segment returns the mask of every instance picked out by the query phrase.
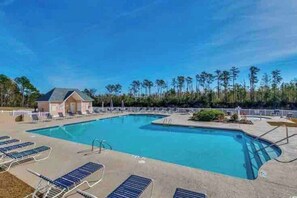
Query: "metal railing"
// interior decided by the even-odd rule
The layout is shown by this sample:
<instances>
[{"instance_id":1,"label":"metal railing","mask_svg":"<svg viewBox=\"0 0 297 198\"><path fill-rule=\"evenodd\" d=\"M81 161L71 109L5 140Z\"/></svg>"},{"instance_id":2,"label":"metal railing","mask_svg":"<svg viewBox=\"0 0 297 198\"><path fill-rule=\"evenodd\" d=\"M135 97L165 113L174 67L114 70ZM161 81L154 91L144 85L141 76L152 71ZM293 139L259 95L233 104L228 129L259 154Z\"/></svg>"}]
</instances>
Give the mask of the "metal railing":
<instances>
[{"instance_id":1,"label":"metal railing","mask_svg":"<svg viewBox=\"0 0 297 198\"><path fill-rule=\"evenodd\" d=\"M94 151L94 147L96 142L100 143L99 144L100 147L100 144L101 140L99 139L94 139L92 142L92 149L90 150Z\"/></svg>"},{"instance_id":2,"label":"metal railing","mask_svg":"<svg viewBox=\"0 0 297 198\"><path fill-rule=\"evenodd\" d=\"M285 135L286 137L281 139L266 146L255 151L257 152L272 146L277 145L279 144L277 143L283 142L281 141L287 140L287 144L289 143L289 139L292 137L297 136L297 134L295 134L289 135L288 130L288 129L287 125L282 125L284 126L286 130L285 131ZM254 139L257 140L262 137L272 132L281 126L277 126L279 127L276 127L271 130L268 130L270 131L264 133L256 138Z\"/></svg>"},{"instance_id":3,"label":"metal railing","mask_svg":"<svg viewBox=\"0 0 297 198\"><path fill-rule=\"evenodd\" d=\"M297 134L293 134L289 136L287 136L284 138L275 142L268 145L260 149L256 150L256 152L257 152L264 149L269 148L267 147L277 146L278 144L279 143L285 140L287 140L287 143L289 143L289 139L295 136L297 136Z\"/></svg>"},{"instance_id":4,"label":"metal railing","mask_svg":"<svg viewBox=\"0 0 297 198\"><path fill-rule=\"evenodd\" d=\"M102 149L103 147L104 149L106 144L108 146L110 150L112 150L112 146L105 140L95 139L92 141L92 151L94 151L95 143L98 142L99 144L99 152L97 153L101 153Z\"/></svg>"},{"instance_id":5,"label":"metal railing","mask_svg":"<svg viewBox=\"0 0 297 198\"><path fill-rule=\"evenodd\" d=\"M164 118L163 120L163 124L168 124L172 123L172 119L170 118Z\"/></svg>"},{"instance_id":6,"label":"metal railing","mask_svg":"<svg viewBox=\"0 0 297 198\"><path fill-rule=\"evenodd\" d=\"M272 132L278 128L282 126L278 126L262 134L256 138L254 139L257 140L262 137Z\"/></svg>"},{"instance_id":7,"label":"metal railing","mask_svg":"<svg viewBox=\"0 0 297 198\"><path fill-rule=\"evenodd\" d=\"M112 150L112 146L105 140L103 140L100 142L100 146L99 153L101 153L103 147L104 148L106 147L103 145L107 145L108 146L110 150Z\"/></svg>"}]
</instances>

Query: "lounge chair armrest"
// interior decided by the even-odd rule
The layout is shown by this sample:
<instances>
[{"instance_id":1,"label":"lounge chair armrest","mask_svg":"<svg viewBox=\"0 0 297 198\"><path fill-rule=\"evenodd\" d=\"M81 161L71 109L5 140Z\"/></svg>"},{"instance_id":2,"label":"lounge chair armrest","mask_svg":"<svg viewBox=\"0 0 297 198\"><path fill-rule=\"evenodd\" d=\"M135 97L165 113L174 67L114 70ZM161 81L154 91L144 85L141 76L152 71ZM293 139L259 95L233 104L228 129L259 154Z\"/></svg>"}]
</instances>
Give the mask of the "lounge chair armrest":
<instances>
[{"instance_id":1,"label":"lounge chair armrest","mask_svg":"<svg viewBox=\"0 0 297 198\"><path fill-rule=\"evenodd\" d=\"M79 194L85 197L90 198L97 198L97 197L91 194L84 191L78 189L77 192Z\"/></svg>"},{"instance_id":2,"label":"lounge chair armrest","mask_svg":"<svg viewBox=\"0 0 297 198\"><path fill-rule=\"evenodd\" d=\"M27 171L36 176L39 177L42 175L30 169L27 169Z\"/></svg>"},{"instance_id":3,"label":"lounge chair armrest","mask_svg":"<svg viewBox=\"0 0 297 198\"><path fill-rule=\"evenodd\" d=\"M49 178L38 173L30 169L27 169L27 171L40 178L48 182L53 183L55 182L53 181Z\"/></svg>"}]
</instances>

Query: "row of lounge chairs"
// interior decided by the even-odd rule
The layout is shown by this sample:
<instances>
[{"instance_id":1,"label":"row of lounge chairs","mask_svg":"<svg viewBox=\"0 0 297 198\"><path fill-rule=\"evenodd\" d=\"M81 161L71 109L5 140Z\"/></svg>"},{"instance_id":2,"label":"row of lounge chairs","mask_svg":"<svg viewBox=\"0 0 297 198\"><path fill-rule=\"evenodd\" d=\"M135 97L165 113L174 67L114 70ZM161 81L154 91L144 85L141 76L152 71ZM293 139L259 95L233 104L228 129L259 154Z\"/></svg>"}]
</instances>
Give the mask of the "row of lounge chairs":
<instances>
[{"instance_id":1,"label":"row of lounge chairs","mask_svg":"<svg viewBox=\"0 0 297 198\"><path fill-rule=\"evenodd\" d=\"M143 113L162 113L169 114L176 113L187 114L194 113L195 111L194 109L180 108L172 108L166 107L168 108L156 107L126 107L122 108L118 107L113 107L115 108L107 108L107 112L126 112Z\"/></svg>"},{"instance_id":2,"label":"row of lounge chairs","mask_svg":"<svg viewBox=\"0 0 297 198\"><path fill-rule=\"evenodd\" d=\"M27 170L31 173L40 178L40 181L36 190L32 193L32 197L37 198L40 193L44 195L43 197L64 197L71 192L75 191L83 197L88 198L97 198L96 196L87 192L78 189L78 187L84 184L87 184L89 188L94 186L103 180L105 167L101 164L92 162L89 162L75 169L68 173L53 180L48 177L31 170ZM151 196L153 189L153 179L147 178L137 175L131 175L113 191L106 198L137 198L141 196L150 185L152 185L151 190ZM173 197L176 198L207 198L206 194L195 192L181 188L177 188ZM86 178L98 172L101 172L100 176L96 180L91 183Z\"/></svg>"},{"instance_id":3,"label":"row of lounge chairs","mask_svg":"<svg viewBox=\"0 0 297 198\"><path fill-rule=\"evenodd\" d=\"M29 160L31 159L35 161L39 161L47 159L50 155L52 150L51 147L45 146L40 146L36 147L34 142L21 142L21 140L10 138L12 137L6 136L1 136L0 139L0 167L2 170L1 174L2 173L8 171L14 164L18 164L22 162L22 161ZM44 156L42 155L48 150L48 154Z\"/></svg>"},{"instance_id":4,"label":"row of lounge chairs","mask_svg":"<svg viewBox=\"0 0 297 198\"><path fill-rule=\"evenodd\" d=\"M93 162L89 162L55 179L53 179L28 169L29 172L40 178L40 181L32 194L31 194L26 197L32 197L36 198L41 196L53 198L58 197L64 197L71 192L76 192L83 197L88 198L97 198L96 196L81 190L77 189L84 184L87 184L90 189L103 180L105 169L105 165ZM47 146L42 146L36 147L34 142L21 142L21 140L11 138L10 136L0 136L0 168L4 170L1 173L8 171L13 164L18 164L25 160L32 159L35 161L39 161L47 159L50 155L52 149ZM131 175L111 193L106 198L137 198L141 196L151 184L151 195L153 191L153 179L147 178L137 175ZM177 188L173 197L176 198L205 198L206 194L191 191L179 188ZM40 156L48 150L48 154L44 157L40 157ZM97 179L91 178L92 176L96 176ZM32 147L29 150L28 147Z\"/></svg>"},{"instance_id":5,"label":"row of lounge chairs","mask_svg":"<svg viewBox=\"0 0 297 198\"><path fill-rule=\"evenodd\" d=\"M65 115L61 112L59 112L57 117L53 117L52 115L48 114L47 113L45 117L39 117L38 114L31 114L32 122L45 121L58 120L76 118L86 116L100 115L100 114L109 112L112 113L132 112L133 113L157 113L170 114L174 113L189 114L194 113L194 109L189 109L169 108L164 108L144 107L136 107L138 108L133 107L129 107L121 108L115 107L113 108L106 108L105 110L101 110L95 109L92 113L88 109L84 115L81 111L79 111L75 114L71 112L67 113L67 115Z\"/></svg>"},{"instance_id":6,"label":"row of lounge chairs","mask_svg":"<svg viewBox=\"0 0 297 198\"><path fill-rule=\"evenodd\" d=\"M102 112L96 112L98 111L91 112L88 110L87 109L85 114L84 115L81 111L77 111L77 114L75 114L71 112L68 113L66 117L62 112L59 112L57 117L54 117L50 114L46 114L46 117L42 119L42 118L39 117L38 114L33 114L31 115L32 121L33 122L43 121L48 122L52 120L59 120L66 119L77 118L85 116L89 116L98 115Z\"/></svg>"}]
</instances>

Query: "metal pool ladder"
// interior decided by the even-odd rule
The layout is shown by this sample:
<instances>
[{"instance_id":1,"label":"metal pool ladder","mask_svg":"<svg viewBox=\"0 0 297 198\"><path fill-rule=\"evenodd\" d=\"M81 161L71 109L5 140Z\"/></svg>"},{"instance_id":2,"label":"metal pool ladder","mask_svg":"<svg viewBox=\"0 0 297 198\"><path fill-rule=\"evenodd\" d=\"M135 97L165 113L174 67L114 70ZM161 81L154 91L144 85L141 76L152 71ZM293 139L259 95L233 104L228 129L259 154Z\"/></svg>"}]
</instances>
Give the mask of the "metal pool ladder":
<instances>
[{"instance_id":1,"label":"metal pool ladder","mask_svg":"<svg viewBox=\"0 0 297 198\"><path fill-rule=\"evenodd\" d=\"M92 151L94 151L94 147L96 142L100 143L99 144L99 153L101 153L102 149L102 148L106 148L107 145L111 151L112 150L112 146L105 140L95 139L92 141Z\"/></svg>"},{"instance_id":2,"label":"metal pool ladder","mask_svg":"<svg viewBox=\"0 0 297 198\"><path fill-rule=\"evenodd\" d=\"M164 118L163 120L163 124L168 124L172 123L172 119L170 118Z\"/></svg>"}]
</instances>

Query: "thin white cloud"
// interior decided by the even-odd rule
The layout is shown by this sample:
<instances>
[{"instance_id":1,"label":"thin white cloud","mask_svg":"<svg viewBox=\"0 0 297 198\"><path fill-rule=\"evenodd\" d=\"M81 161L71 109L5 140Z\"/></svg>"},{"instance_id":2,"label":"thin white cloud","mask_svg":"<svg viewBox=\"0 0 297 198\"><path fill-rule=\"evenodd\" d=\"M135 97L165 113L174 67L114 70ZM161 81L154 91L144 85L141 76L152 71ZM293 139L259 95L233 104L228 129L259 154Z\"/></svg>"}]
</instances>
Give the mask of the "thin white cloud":
<instances>
[{"instance_id":1,"label":"thin white cloud","mask_svg":"<svg viewBox=\"0 0 297 198\"><path fill-rule=\"evenodd\" d=\"M140 7L134 9L130 11L121 13L115 17L115 19L119 19L118 18L131 16L146 10L151 7L156 5L157 4L161 2L160 0L156 0L154 1L153 1L150 3L144 5Z\"/></svg>"},{"instance_id":2,"label":"thin white cloud","mask_svg":"<svg viewBox=\"0 0 297 198\"><path fill-rule=\"evenodd\" d=\"M109 24L123 17L127 17L132 16L146 10L151 7L161 2L161 0L156 0L142 6L136 8L130 11L121 13L115 16L113 19L106 23L107 24ZM57 42L69 36L71 36L76 34L78 33L71 33L69 34L63 35L55 37L45 42L46 45L52 44ZM84 28L83 29L80 33L81 34L87 32L88 32L99 27L99 24L91 24L93 25L89 25Z\"/></svg>"},{"instance_id":3,"label":"thin white cloud","mask_svg":"<svg viewBox=\"0 0 297 198\"><path fill-rule=\"evenodd\" d=\"M15 0L0 0L0 6L6 6L11 4L15 2Z\"/></svg>"},{"instance_id":4,"label":"thin white cloud","mask_svg":"<svg viewBox=\"0 0 297 198\"><path fill-rule=\"evenodd\" d=\"M2 46L1 49L4 50L6 51L4 52L13 52L15 53L15 57L13 58L25 58L29 61L32 61L36 59L36 55L33 50L32 50L21 41L5 33L1 33L0 31L0 45Z\"/></svg>"},{"instance_id":5,"label":"thin white cloud","mask_svg":"<svg viewBox=\"0 0 297 198\"><path fill-rule=\"evenodd\" d=\"M80 89L89 88L94 88L98 89L103 87L109 83L116 83L120 79L120 75L109 77L104 76L102 73L97 71L96 68L90 69L85 66L71 63L72 62L57 62L46 68L45 67L47 75L46 77L48 82L49 82L51 87L57 87L76 88Z\"/></svg>"},{"instance_id":6,"label":"thin white cloud","mask_svg":"<svg viewBox=\"0 0 297 198\"><path fill-rule=\"evenodd\" d=\"M56 42L63 39L65 37L63 36L58 36L56 37L55 37L45 42L46 45L48 45Z\"/></svg>"},{"instance_id":7,"label":"thin white cloud","mask_svg":"<svg viewBox=\"0 0 297 198\"><path fill-rule=\"evenodd\" d=\"M205 44L199 47L196 52L200 55L202 55L202 61L212 65L233 64L231 65L246 66L252 64L259 64L294 55L297 55L297 25L296 27L297 16L296 12L297 8L297 1L291 0L286 1L268 0L261 1L247 3L241 1L234 5L230 5L231 8L226 8L220 11L212 20L218 21L227 22L215 32Z\"/></svg>"}]
</instances>

